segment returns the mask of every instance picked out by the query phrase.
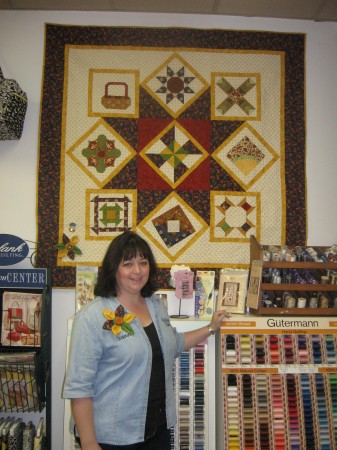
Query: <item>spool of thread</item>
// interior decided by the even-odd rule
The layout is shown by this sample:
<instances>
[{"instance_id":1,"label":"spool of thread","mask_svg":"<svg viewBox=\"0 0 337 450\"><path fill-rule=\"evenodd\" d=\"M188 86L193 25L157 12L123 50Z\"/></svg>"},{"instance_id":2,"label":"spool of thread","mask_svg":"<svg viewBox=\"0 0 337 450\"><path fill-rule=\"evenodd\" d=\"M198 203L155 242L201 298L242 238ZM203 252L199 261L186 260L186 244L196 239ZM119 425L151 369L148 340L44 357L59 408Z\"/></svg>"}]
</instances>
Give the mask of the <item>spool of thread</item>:
<instances>
[{"instance_id":1,"label":"spool of thread","mask_svg":"<svg viewBox=\"0 0 337 450\"><path fill-rule=\"evenodd\" d=\"M329 299L325 294L321 294L319 298L319 307L322 308L328 308L329 306Z\"/></svg>"},{"instance_id":2,"label":"spool of thread","mask_svg":"<svg viewBox=\"0 0 337 450\"><path fill-rule=\"evenodd\" d=\"M283 298L283 305L286 306L288 297L291 297L291 295L289 291L284 291L282 296Z\"/></svg>"},{"instance_id":3,"label":"spool of thread","mask_svg":"<svg viewBox=\"0 0 337 450\"><path fill-rule=\"evenodd\" d=\"M286 299L286 304L284 305L288 308L295 308L296 304L296 299L294 297L290 296L289 295Z\"/></svg>"},{"instance_id":4,"label":"spool of thread","mask_svg":"<svg viewBox=\"0 0 337 450\"><path fill-rule=\"evenodd\" d=\"M280 261L280 255L278 251L273 251L271 257L272 261L276 261L276 262Z\"/></svg>"},{"instance_id":5,"label":"spool of thread","mask_svg":"<svg viewBox=\"0 0 337 450\"><path fill-rule=\"evenodd\" d=\"M262 304L264 307L268 307L270 306L269 302L271 302L270 297L267 293L263 292L262 295Z\"/></svg>"},{"instance_id":6,"label":"spool of thread","mask_svg":"<svg viewBox=\"0 0 337 450\"><path fill-rule=\"evenodd\" d=\"M337 284L337 272L335 271L330 271L329 278L331 284Z\"/></svg>"},{"instance_id":7,"label":"spool of thread","mask_svg":"<svg viewBox=\"0 0 337 450\"><path fill-rule=\"evenodd\" d=\"M305 308L306 306L307 299L304 297L298 297L297 302L297 307L300 308Z\"/></svg>"},{"instance_id":8,"label":"spool of thread","mask_svg":"<svg viewBox=\"0 0 337 450\"><path fill-rule=\"evenodd\" d=\"M263 253L263 261L270 261L271 257L271 255L270 251L266 250Z\"/></svg>"},{"instance_id":9,"label":"spool of thread","mask_svg":"<svg viewBox=\"0 0 337 450\"><path fill-rule=\"evenodd\" d=\"M310 298L309 303L309 307L312 308L317 308L318 306L318 298L315 296L314 296Z\"/></svg>"},{"instance_id":10,"label":"spool of thread","mask_svg":"<svg viewBox=\"0 0 337 450\"><path fill-rule=\"evenodd\" d=\"M325 275L322 275L321 278L321 284L329 284L329 276Z\"/></svg>"},{"instance_id":11,"label":"spool of thread","mask_svg":"<svg viewBox=\"0 0 337 450\"><path fill-rule=\"evenodd\" d=\"M288 250L285 255L285 260L288 262L292 262L296 261L296 254L292 251Z\"/></svg>"}]
</instances>

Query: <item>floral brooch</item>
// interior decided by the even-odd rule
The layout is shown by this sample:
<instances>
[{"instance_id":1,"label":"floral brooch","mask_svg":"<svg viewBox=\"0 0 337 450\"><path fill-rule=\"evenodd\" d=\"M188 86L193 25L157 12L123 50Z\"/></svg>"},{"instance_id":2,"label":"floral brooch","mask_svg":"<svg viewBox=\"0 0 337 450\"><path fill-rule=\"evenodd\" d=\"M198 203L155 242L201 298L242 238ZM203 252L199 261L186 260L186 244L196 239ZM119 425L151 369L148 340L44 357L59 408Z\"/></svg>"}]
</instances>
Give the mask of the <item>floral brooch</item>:
<instances>
[{"instance_id":1,"label":"floral brooch","mask_svg":"<svg viewBox=\"0 0 337 450\"><path fill-rule=\"evenodd\" d=\"M79 240L78 236L74 235L70 239L64 234L63 233L62 239L62 243L55 244L55 248L59 251L59 257L62 258L66 256L73 260L75 259L75 255L82 255L82 252L77 246Z\"/></svg>"},{"instance_id":2,"label":"floral brooch","mask_svg":"<svg viewBox=\"0 0 337 450\"><path fill-rule=\"evenodd\" d=\"M130 324L136 316L130 313L125 315L125 310L123 306L119 305L115 311L115 312L105 309L103 310L103 314L106 319L103 325L103 329L107 330L111 330L114 335L119 335L122 330L130 335L134 335L134 331Z\"/></svg>"}]
</instances>

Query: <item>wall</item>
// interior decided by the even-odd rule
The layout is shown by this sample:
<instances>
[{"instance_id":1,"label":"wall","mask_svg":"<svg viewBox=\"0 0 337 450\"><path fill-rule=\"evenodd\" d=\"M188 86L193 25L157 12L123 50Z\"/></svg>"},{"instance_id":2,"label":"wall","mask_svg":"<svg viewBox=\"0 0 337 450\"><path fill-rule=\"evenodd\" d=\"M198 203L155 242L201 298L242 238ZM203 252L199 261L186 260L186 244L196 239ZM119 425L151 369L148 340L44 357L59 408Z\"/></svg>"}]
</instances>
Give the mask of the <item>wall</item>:
<instances>
[{"instance_id":1,"label":"wall","mask_svg":"<svg viewBox=\"0 0 337 450\"><path fill-rule=\"evenodd\" d=\"M43 65L44 37L44 26L45 22L71 24L113 26L181 26L185 27L235 29L306 33L307 37L306 63L307 67L306 92L307 124L307 154L306 158L307 182L308 245L330 245L337 242L337 212L335 196L337 189L337 110L336 106L337 86L335 79L337 71L337 24L299 21L195 15L103 13L0 11L0 64L6 78L15 78L28 95L29 103L23 134L21 140L0 142L0 233L9 233L34 242L36 237L36 173L38 154L38 140L40 97ZM53 289L53 425L52 450L61 450L63 441L63 402L60 395L64 373L67 320L74 312L74 292L70 290Z\"/></svg>"}]
</instances>

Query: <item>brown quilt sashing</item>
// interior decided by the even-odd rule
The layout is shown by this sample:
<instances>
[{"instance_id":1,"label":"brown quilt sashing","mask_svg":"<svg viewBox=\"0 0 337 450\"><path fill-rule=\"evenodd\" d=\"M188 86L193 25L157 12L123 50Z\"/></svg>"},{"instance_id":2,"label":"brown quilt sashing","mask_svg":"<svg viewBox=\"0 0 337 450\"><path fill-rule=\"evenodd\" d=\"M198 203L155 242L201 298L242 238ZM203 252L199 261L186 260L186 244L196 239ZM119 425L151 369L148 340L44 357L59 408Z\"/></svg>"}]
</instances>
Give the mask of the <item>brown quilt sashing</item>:
<instances>
[{"instance_id":1,"label":"brown quilt sashing","mask_svg":"<svg viewBox=\"0 0 337 450\"><path fill-rule=\"evenodd\" d=\"M254 234L264 244L305 245L307 225L306 208L305 152L305 34L208 29L75 26L47 24L45 28L45 49L39 146L37 266L51 268L54 287L74 287L76 265L99 266L109 243L116 235L126 229L136 230L150 242L159 266L158 287L169 288L170 269L173 264L189 265L192 269L215 270L217 279L222 267L249 267L249 237ZM75 231L69 231L69 223L76 223Z\"/></svg>"}]
</instances>

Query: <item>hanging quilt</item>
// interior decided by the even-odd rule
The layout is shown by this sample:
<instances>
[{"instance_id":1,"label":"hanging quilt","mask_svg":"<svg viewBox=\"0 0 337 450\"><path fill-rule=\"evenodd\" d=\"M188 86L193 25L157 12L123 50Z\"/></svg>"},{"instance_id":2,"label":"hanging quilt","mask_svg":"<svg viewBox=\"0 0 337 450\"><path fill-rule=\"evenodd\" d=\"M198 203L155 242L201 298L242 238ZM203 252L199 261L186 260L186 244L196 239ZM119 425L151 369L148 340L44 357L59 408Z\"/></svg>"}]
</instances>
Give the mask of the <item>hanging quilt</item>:
<instances>
[{"instance_id":1,"label":"hanging quilt","mask_svg":"<svg viewBox=\"0 0 337 450\"><path fill-rule=\"evenodd\" d=\"M218 270L224 267L247 267L249 263L250 236L254 234L261 243L306 245L304 62L305 36L301 34L172 28L92 27L47 24L45 32L45 54L40 136L38 190L38 240L37 265L53 269L53 286L74 286L76 265L99 266L112 239L125 230L134 230L150 242L160 269L159 280L161 288L168 286L171 265L184 264L193 268Z\"/></svg>"}]
</instances>

